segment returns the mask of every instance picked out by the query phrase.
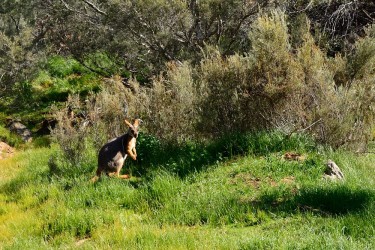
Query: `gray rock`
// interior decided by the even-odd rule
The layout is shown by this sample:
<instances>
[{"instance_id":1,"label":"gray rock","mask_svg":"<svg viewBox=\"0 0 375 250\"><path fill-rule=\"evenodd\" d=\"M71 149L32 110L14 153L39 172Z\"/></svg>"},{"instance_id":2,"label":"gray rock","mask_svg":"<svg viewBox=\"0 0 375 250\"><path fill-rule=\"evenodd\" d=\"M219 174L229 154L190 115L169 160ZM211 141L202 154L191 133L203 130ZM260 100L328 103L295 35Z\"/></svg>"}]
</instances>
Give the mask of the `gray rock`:
<instances>
[{"instance_id":1,"label":"gray rock","mask_svg":"<svg viewBox=\"0 0 375 250\"><path fill-rule=\"evenodd\" d=\"M337 165L336 163L329 159L326 165L326 169L324 175L325 178L328 179L334 180L339 179L337 180L342 180L344 179L344 175L340 169Z\"/></svg>"},{"instance_id":2,"label":"gray rock","mask_svg":"<svg viewBox=\"0 0 375 250\"><path fill-rule=\"evenodd\" d=\"M15 133L21 136L22 140L26 142L30 142L32 140L32 136L31 132L25 125L18 121L13 121L9 123L8 127L10 131Z\"/></svg>"}]
</instances>

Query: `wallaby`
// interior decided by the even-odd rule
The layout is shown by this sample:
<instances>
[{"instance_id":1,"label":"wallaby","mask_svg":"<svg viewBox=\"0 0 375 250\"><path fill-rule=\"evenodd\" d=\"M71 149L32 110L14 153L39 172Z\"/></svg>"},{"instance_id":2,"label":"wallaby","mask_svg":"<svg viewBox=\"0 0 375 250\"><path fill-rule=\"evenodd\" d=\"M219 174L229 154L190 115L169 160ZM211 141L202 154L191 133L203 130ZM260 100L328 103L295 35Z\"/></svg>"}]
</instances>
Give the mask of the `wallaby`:
<instances>
[{"instance_id":1,"label":"wallaby","mask_svg":"<svg viewBox=\"0 0 375 250\"><path fill-rule=\"evenodd\" d=\"M97 181L103 172L110 176L115 176L121 178L126 179L130 178L129 175L120 175L120 172L126 159L128 155L135 161L137 156L135 145L136 147L136 140L138 136L138 130L139 126L142 121L141 119L135 119L134 123L132 124L126 120L124 121L129 128L127 133L119 137L113 139L108 142L100 149L98 157L98 167L95 175L92 179L93 182Z\"/></svg>"}]
</instances>

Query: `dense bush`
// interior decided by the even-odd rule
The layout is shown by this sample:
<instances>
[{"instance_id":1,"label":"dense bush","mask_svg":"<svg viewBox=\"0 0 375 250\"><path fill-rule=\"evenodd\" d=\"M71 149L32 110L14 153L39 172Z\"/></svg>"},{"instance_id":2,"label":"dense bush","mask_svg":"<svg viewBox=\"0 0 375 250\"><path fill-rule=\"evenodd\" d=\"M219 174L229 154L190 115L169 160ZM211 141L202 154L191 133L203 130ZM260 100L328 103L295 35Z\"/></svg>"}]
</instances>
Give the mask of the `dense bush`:
<instances>
[{"instance_id":1,"label":"dense bush","mask_svg":"<svg viewBox=\"0 0 375 250\"><path fill-rule=\"evenodd\" d=\"M200 98L199 94L195 85L193 78L193 69L190 64L186 63L178 67L175 63L169 63L165 76L161 75L157 77L153 80L151 88L141 88L136 95L136 103L132 103L136 112L144 119L148 132L160 138L176 141L181 141L196 138L197 132L196 126L199 119L197 102Z\"/></svg>"},{"instance_id":2,"label":"dense bush","mask_svg":"<svg viewBox=\"0 0 375 250\"><path fill-rule=\"evenodd\" d=\"M63 108L55 107L53 112L54 116L57 121L57 125L52 131L52 136L58 143L62 150L62 156L55 156L50 162L50 168L53 173L60 174L67 172L72 173L82 167L82 171L91 170L96 166L96 154L102 145L110 139L122 135L127 129L124 120L127 116L127 114L133 112L133 108L128 106L127 100L132 100L132 97L126 98L130 91L122 83L115 78L111 80L108 80L99 93L90 93L84 100L78 95L70 95ZM70 167L71 171L67 171ZM61 161L61 158L66 159ZM79 170L76 174L79 174Z\"/></svg>"},{"instance_id":3,"label":"dense bush","mask_svg":"<svg viewBox=\"0 0 375 250\"><path fill-rule=\"evenodd\" d=\"M249 36L252 46L246 55L234 55L225 57L214 48L207 47L204 58L198 66L192 66L188 64L170 66L165 75L153 80L153 87L142 92L143 105L138 111L145 116L146 124L152 133L163 139L179 141L183 138L204 138L238 132L274 129L280 130L289 135L295 132L308 132L320 142L337 147L342 146L364 150L371 137L374 121L374 103L375 92L373 84L374 39L369 28L368 36L356 42L356 48L350 56L337 56L331 59L317 46L308 28L304 33L299 47L293 49L289 42L290 37L285 14L279 11L266 15L262 15L253 23Z\"/></svg>"},{"instance_id":4,"label":"dense bush","mask_svg":"<svg viewBox=\"0 0 375 250\"><path fill-rule=\"evenodd\" d=\"M142 126L142 131L152 136L141 138L139 161L150 165L160 163L172 171L182 175L215 161L220 157L240 153L255 153L263 148L252 149L252 141L238 135L242 133L276 130L280 131L283 139L288 138L294 133L307 133L320 142L330 145L336 148L342 146L358 150L365 150L373 131L375 90L373 86L374 71L372 66L375 57L373 29L369 28L367 36L356 43L356 49L348 56L337 56L331 59L318 47L308 29L303 34L299 47L292 49L286 15L279 10L267 15L261 15L254 23L249 34L251 45L249 52L244 55L223 56L217 49L207 46L204 51L205 57L197 67L187 63L170 62L167 66L167 70L153 79L150 86L141 88L134 78L124 85L122 78L115 76L104 81L104 86L101 92L87 96L84 101L77 96L70 97L64 109L55 113L59 124L53 132L61 146L65 155L74 166L83 161L85 150L89 148L88 155L93 155L107 139L123 134L127 129L123 122L124 117L142 117L145 122ZM225 138L216 150L210 151L212 147L206 147L203 142L218 137Z\"/></svg>"}]
</instances>

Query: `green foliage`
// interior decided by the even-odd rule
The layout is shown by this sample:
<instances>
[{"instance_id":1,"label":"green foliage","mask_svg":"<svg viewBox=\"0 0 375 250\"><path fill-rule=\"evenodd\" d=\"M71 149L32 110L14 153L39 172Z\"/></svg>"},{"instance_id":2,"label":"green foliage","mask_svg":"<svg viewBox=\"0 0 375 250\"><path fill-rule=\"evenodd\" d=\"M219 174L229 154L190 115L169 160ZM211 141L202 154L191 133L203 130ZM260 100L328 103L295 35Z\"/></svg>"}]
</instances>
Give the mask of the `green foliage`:
<instances>
[{"instance_id":1,"label":"green foliage","mask_svg":"<svg viewBox=\"0 0 375 250\"><path fill-rule=\"evenodd\" d=\"M10 132L9 129L5 128L4 126L0 124L0 141L3 141L13 147L17 147L21 145L22 144L22 140L21 137L15 134Z\"/></svg>"},{"instance_id":2,"label":"green foliage","mask_svg":"<svg viewBox=\"0 0 375 250\"><path fill-rule=\"evenodd\" d=\"M19 13L9 13L5 12L1 17L0 34L0 46L1 50L0 57L0 85L1 89L0 96L3 97L13 92L14 86L16 83L25 82L29 75L35 72L35 67L44 57L44 51L40 50L32 51L33 43L33 29L26 24L22 22ZM18 30L7 30L7 28L13 29L16 22L18 22ZM14 88L18 89L26 86L17 86ZM19 28L23 25L22 29Z\"/></svg>"},{"instance_id":3,"label":"green foliage","mask_svg":"<svg viewBox=\"0 0 375 250\"><path fill-rule=\"evenodd\" d=\"M78 93L82 95L87 95L89 91L97 91L100 85L99 80L95 74L91 72L74 59L56 56L49 59L45 66L45 70L41 71L31 83L33 90L33 95L35 100L39 105L42 104L46 105L52 102L58 102L67 101L68 95Z\"/></svg>"},{"instance_id":4,"label":"green foliage","mask_svg":"<svg viewBox=\"0 0 375 250\"><path fill-rule=\"evenodd\" d=\"M224 138L200 147L190 144L170 147L168 153L175 158L177 168L184 165L188 158L201 149L207 151L203 157L211 158L213 154L246 154L241 147L246 147L248 156L217 159L199 171L191 171L182 178L171 169L165 168L165 161L156 161L158 156L166 158L167 153L159 155L168 146L151 136L139 138L140 148L147 149L143 154L143 163L148 159L147 152L155 156L148 167L148 173L141 178L132 177L129 181L103 176L96 184L89 181L94 173L95 161L86 165L86 172L75 168L76 175L69 174L68 166L61 175L52 174L48 166L48 158L61 150L54 146L50 149L32 149L18 156L15 164L21 164L17 174L7 181L1 183L0 202L1 240L7 248L28 247L48 248L74 247L79 244L83 247L120 247L126 245L131 248L187 248L185 246L224 249L230 244L235 250L252 246L287 247L330 247L371 248L374 244L371 237L375 229L373 212L375 197L373 190L373 156L355 156L346 152L318 151L309 138L293 135L289 139L277 132L239 135L231 139L239 143L240 147L226 146ZM325 161L329 158L334 159L345 174L345 181L336 183L322 179ZM282 156L285 151L295 151L307 156L305 161L286 161ZM3 171L14 166L5 164ZM60 158L61 163L68 160Z\"/></svg>"},{"instance_id":5,"label":"green foliage","mask_svg":"<svg viewBox=\"0 0 375 250\"><path fill-rule=\"evenodd\" d=\"M192 67L188 63L178 66L174 63L169 63L165 78L162 74L153 80L153 84L152 88L143 88L139 89L139 93L136 93L137 102L128 104L134 106L138 115L144 118L147 129L149 133L163 139L171 141L181 141L191 139L195 137L195 127L197 124L197 101L199 97L193 78Z\"/></svg>"},{"instance_id":6,"label":"green foliage","mask_svg":"<svg viewBox=\"0 0 375 250\"><path fill-rule=\"evenodd\" d=\"M120 67L120 63L118 63L118 60L114 60L116 59L110 57L107 53L103 52L94 52L84 57L83 64L87 68L86 72L88 69L103 76L109 77L120 74L129 76L129 72L128 72Z\"/></svg>"},{"instance_id":7,"label":"green foliage","mask_svg":"<svg viewBox=\"0 0 375 250\"><path fill-rule=\"evenodd\" d=\"M34 146L12 158L1 160L0 188L0 247L14 249L86 248L177 249L267 249L271 248L292 249L373 249L375 229L374 155L354 155L346 151L329 151L315 142L364 151L374 135L374 25L360 33L374 12L371 1L223 1L136 1L53 1L47 5L42 1L7 1L0 8L0 52L1 122L9 115L31 120L35 125L47 111L59 121L53 133L55 143L47 150L48 138L35 138ZM126 160L124 171L133 175L129 181L102 176L96 184L89 182L97 166L97 150L109 139L123 134L127 129L122 120L138 117L144 120L137 143L138 160ZM333 159L345 173L345 181L335 183L322 178L326 159ZM15 146L20 144L19 139L0 125L0 138ZM287 152L299 152L306 159L299 161L288 161L282 157ZM44 64L33 77L34 67L44 60Z\"/></svg>"},{"instance_id":8,"label":"green foliage","mask_svg":"<svg viewBox=\"0 0 375 250\"><path fill-rule=\"evenodd\" d=\"M356 44L357 49L348 57L329 58L316 44L308 28L304 30L299 42L300 46L293 50L289 42L290 34L285 13L277 10L269 14L261 15L252 25L249 34L251 45L249 52L244 55L223 56L217 49L207 46L205 50L205 57L199 65L184 64L177 66L171 63L165 75L154 79L152 88L142 88L135 96L141 102L138 110L146 122L145 125L150 133L165 140L178 142L187 139L204 139L240 132L253 132L267 130L279 130L288 135L305 130L320 142L337 148L342 147L365 151L373 130L374 116L373 100L374 96L372 63L373 39L369 36ZM346 73L360 70L364 73Z\"/></svg>"},{"instance_id":9,"label":"green foliage","mask_svg":"<svg viewBox=\"0 0 375 250\"><path fill-rule=\"evenodd\" d=\"M137 149L138 157L137 162L128 163L131 172L143 175L148 173L152 169L160 166L167 171L176 174L181 177L185 177L195 172L204 170L210 165L226 159L231 159L238 156L251 155L265 155L271 153L283 151L291 151L310 152L316 148L314 141L307 136L299 135L294 135L289 138L279 132L261 132L257 133L246 133L242 134L238 133L224 136L220 138L203 143L195 142L189 142L177 144L173 143L167 143L157 139L153 136L141 133L137 141Z\"/></svg>"},{"instance_id":10,"label":"green foliage","mask_svg":"<svg viewBox=\"0 0 375 250\"><path fill-rule=\"evenodd\" d=\"M76 60L72 59L68 59L58 56L56 56L49 59L46 64L46 69L50 74L53 78L54 77L62 78L75 73L77 74L82 73L86 71L81 64L79 64Z\"/></svg>"}]
</instances>

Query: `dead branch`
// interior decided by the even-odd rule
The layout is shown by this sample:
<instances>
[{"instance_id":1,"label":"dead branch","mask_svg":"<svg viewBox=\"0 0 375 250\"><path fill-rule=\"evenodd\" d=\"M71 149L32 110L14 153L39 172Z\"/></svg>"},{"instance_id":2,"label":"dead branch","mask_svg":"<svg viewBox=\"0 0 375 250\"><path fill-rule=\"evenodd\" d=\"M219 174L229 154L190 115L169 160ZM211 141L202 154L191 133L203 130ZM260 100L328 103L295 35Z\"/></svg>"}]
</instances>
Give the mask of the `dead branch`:
<instances>
[{"instance_id":1,"label":"dead branch","mask_svg":"<svg viewBox=\"0 0 375 250\"><path fill-rule=\"evenodd\" d=\"M320 119L319 119L311 124L305 128L299 129L296 128L290 132L287 136L287 138L290 138L293 133L298 133L303 132L311 128L318 123L322 121L321 117Z\"/></svg>"},{"instance_id":2,"label":"dead branch","mask_svg":"<svg viewBox=\"0 0 375 250\"><path fill-rule=\"evenodd\" d=\"M91 2L87 0L82 0L94 10L100 14L105 15L107 15L107 13L101 10L95 5Z\"/></svg>"}]
</instances>

